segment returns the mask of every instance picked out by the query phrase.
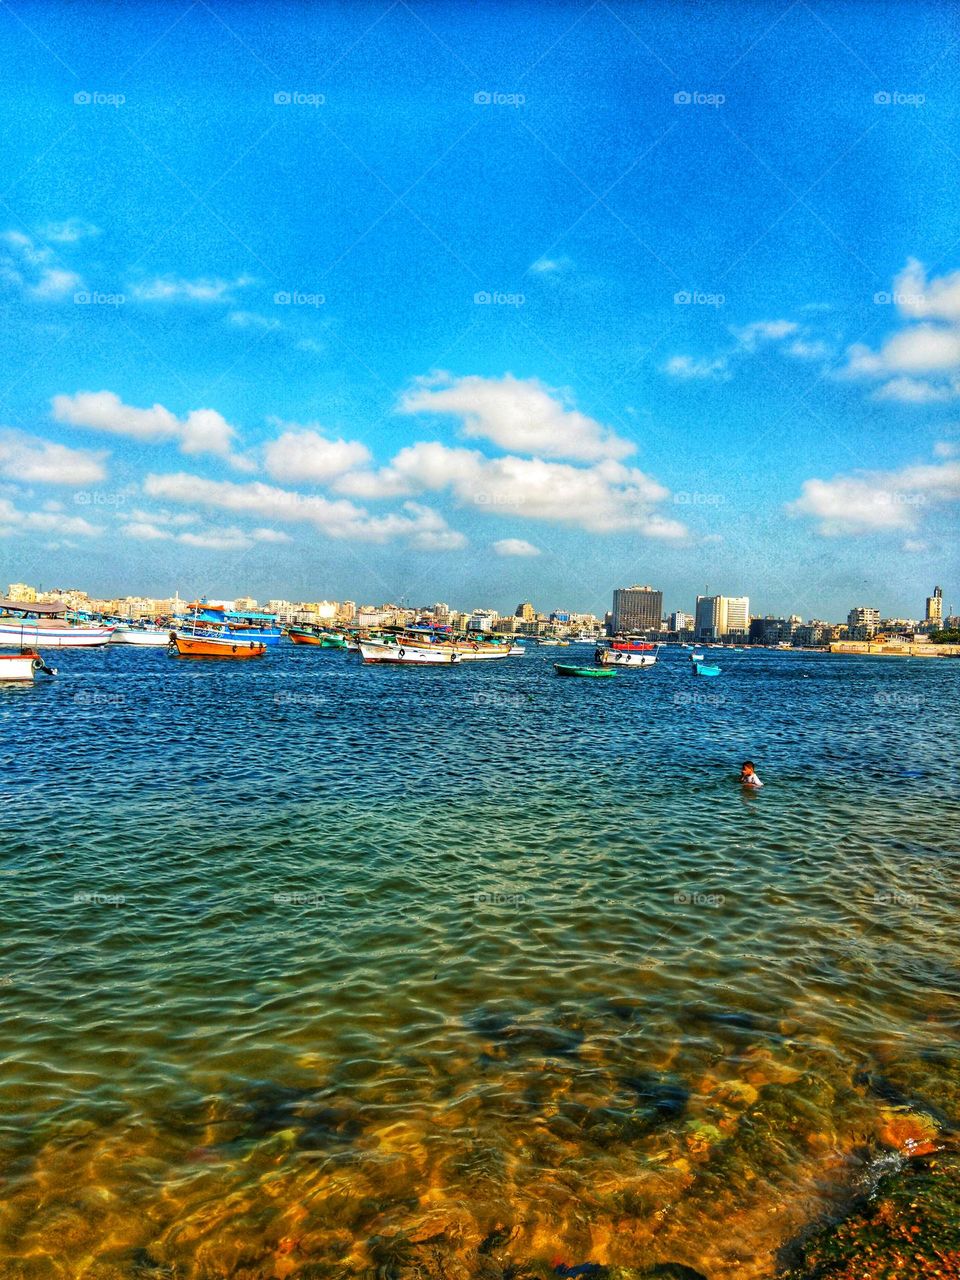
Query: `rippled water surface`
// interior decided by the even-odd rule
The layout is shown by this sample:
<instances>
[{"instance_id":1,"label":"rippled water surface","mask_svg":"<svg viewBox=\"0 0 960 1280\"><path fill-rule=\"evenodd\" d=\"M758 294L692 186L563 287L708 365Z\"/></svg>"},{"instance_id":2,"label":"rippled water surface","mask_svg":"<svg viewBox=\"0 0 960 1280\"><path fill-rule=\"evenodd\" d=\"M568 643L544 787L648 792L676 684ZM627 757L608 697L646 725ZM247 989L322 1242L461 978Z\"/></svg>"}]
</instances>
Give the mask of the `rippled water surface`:
<instances>
[{"instance_id":1,"label":"rippled water surface","mask_svg":"<svg viewBox=\"0 0 960 1280\"><path fill-rule=\"evenodd\" d=\"M219 1277L487 1277L568 1274L591 1262L638 1275L668 1262L715 1280L774 1276L780 1246L819 1214L831 1212L897 1145L896 1118L917 1099L948 1128L960 1119L957 1046L960 820L956 735L960 662L765 653L722 654L719 680L695 680L683 653L605 682L558 680L539 656L435 671L361 667L354 655L283 647L259 663L207 664L123 649L55 654L56 681L0 689L2 982L0 1275L155 1280ZM754 758L765 789L745 796L735 780L742 758Z\"/></svg>"}]
</instances>

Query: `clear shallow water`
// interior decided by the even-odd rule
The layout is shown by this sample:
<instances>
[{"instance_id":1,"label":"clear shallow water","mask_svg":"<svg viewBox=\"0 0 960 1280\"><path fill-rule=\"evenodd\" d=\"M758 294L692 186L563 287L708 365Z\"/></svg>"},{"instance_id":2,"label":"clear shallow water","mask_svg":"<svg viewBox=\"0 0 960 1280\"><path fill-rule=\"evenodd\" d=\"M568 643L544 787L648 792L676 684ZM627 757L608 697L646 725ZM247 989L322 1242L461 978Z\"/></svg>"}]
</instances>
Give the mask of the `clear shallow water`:
<instances>
[{"instance_id":1,"label":"clear shallow water","mask_svg":"<svg viewBox=\"0 0 960 1280\"><path fill-rule=\"evenodd\" d=\"M496 1276L593 1262L637 1270L671 1261L718 1280L773 1276L778 1248L812 1218L839 1205L897 1142L897 1107L922 1108L946 1134L960 1119L958 1067L960 768L948 734L960 711L960 662L763 653L722 654L719 680L694 680L685 654L605 682L556 680L551 666L576 650L447 670L363 669L354 655L285 648L256 663L218 665L170 660L163 651L58 652L56 682L0 690L2 985L0 1274L18 1277ZM745 797L734 780L743 757L755 759L765 790Z\"/></svg>"}]
</instances>

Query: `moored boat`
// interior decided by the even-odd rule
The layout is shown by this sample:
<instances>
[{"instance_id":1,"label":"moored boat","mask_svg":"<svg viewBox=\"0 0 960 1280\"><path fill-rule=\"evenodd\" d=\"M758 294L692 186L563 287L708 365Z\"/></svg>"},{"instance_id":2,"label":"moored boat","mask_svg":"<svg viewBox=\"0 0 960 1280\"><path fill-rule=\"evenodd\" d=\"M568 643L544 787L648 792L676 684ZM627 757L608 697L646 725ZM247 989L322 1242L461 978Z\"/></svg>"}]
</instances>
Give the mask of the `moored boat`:
<instances>
[{"instance_id":1,"label":"moored boat","mask_svg":"<svg viewBox=\"0 0 960 1280\"><path fill-rule=\"evenodd\" d=\"M447 647L438 645L422 645L401 641L367 639L359 641L359 649L363 662L367 664L382 663L395 663L409 665L455 665L461 661L462 655Z\"/></svg>"},{"instance_id":2,"label":"moored boat","mask_svg":"<svg viewBox=\"0 0 960 1280\"><path fill-rule=\"evenodd\" d=\"M714 665L710 665L698 662L694 664L694 671L695 675L700 676L714 677L721 675L721 668Z\"/></svg>"},{"instance_id":3,"label":"moored boat","mask_svg":"<svg viewBox=\"0 0 960 1280\"><path fill-rule=\"evenodd\" d=\"M346 637L339 633L326 631L313 624L304 624L287 627L287 633L292 643L299 645L311 646L324 648L345 649L349 646Z\"/></svg>"},{"instance_id":4,"label":"moored boat","mask_svg":"<svg viewBox=\"0 0 960 1280\"><path fill-rule=\"evenodd\" d=\"M599 647L595 652L595 660L605 667L617 667L644 668L654 666L658 659L658 648L652 652L628 650L618 650L611 647Z\"/></svg>"},{"instance_id":5,"label":"moored boat","mask_svg":"<svg viewBox=\"0 0 960 1280\"><path fill-rule=\"evenodd\" d=\"M47 603L0 600L0 646L59 648L74 647L96 647L109 643L115 627L73 622L67 616L69 611L65 605Z\"/></svg>"},{"instance_id":6,"label":"moored boat","mask_svg":"<svg viewBox=\"0 0 960 1280\"><path fill-rule=\"evenodd\" d=\"M32 649L26 649L19 652L0 654L0 683L13 682L33 682L37 672L41 671L49 675L56 675L56 670L48 667L39 653Z\"/></svg>"},{"instance_id":7,"label":"moored boat","mask_svg":"<svg viewBox=\"0 0 960 1280\"><path fill-rule=\"evenodd\" d=\"M153 626L133 626L125 624L118 624L109 640L110 645L124 645L142 647L162 647L168 645L170 638L170 629Z\"/></svg>"},{"instance_id":8,"label":"moored boat","mask_svg":"<svg viewBox=\"0 0 960 1280\"><path fill-rule=\"evenodd\" d=\"M199 633L195 634L176 630L170 643L170 650L178 656L220 658L235 658L242 659L264 656L267 647L262 641L238 637L227 633L219 636L211 634L203 635Z\"/></svg>"},{"instance_id":9,"label":"moored boat","mask_svg":"<svg viewBox=\"0 0 960 1280\"><path fill-rule=\"evenodd\" d=\"M616 676L618 671L613 667L589 667L567 664L555 663L554 668L557 675L563 677L604 678L610 678Z\"/></svg>"}]
</instances>

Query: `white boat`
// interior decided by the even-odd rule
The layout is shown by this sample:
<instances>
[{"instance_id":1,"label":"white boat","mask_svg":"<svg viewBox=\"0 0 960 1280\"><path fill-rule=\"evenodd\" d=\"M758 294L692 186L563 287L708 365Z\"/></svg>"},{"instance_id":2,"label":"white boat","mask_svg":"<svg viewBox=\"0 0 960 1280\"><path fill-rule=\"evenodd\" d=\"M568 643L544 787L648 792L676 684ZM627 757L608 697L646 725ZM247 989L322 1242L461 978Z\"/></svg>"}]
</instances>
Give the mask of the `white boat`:
<instances>
[{"instance_id":1,"label":"white boat","mask_svg":"<svg viewBox=\"0 0 960 1280\"><path fill-rule=\"evenodd\" d=\"M429 645L418 645L401 642L397 643L377 640L361 640L359 644L359 650L364 663L395 663L411 665L453 665L459 663L463 655L448 647Z\"/></svg>"},{"instance_id":2,"label":"white boat","mask_svg":"<svg viewBox=\"0 0 960 1280\"><path fill-rule=\"evenodd\" d=\"M595 659L602 666L615 666L637 668L650 667L656 663L658 656L659 650L652 652L643 652L616 650L601 647L596 650Z\"/></svg>"},{"instance_id":3,"label":"white boat","mask_svg":"<svg viewBox=\"0 0 960 1280\"><path fill-rule=\"evenodd\" d=\"M130 645L142 647L166 647L170 641L170 629L165 629L154 627L132 627L121 624L116 627L109 641L110 645Z\"/></svg>"},{"instance_id":4,"label":"white boat","mask_svg":"<svg viewBox=\"0 0 960 1280\"><path fill-rule=\"evenodd\" d=\"M13 682L33 682L37 672L41 671L54 676L56 671L46 666L44 659L34 650L25 650L21 652L5 654L0 654L0 683Z\"/></svg>"},{"instance_id":5,"label":"white boat","mask_svg":"<svg viewBox=\"0 0 960 1280\"><path fill-rule=\"evenodd\" d=\"M525 656L526 652L526 647L519 643L511 645L508 651L508 656L518 657L519 656Z\"/></svg>"},{"instance_id":6,"label":"white boat","mask_svg":"<svg viewBox=\"0 0 960 1280\"><path fill-rule=\"evenodd\" d=\"M101 646L107 644L114 630L114 626L67 621L68 607L63 604L34 602L0 599L0 646L20 649L37 647L54 648Z\"/></svg>"},{"instance_id":7,"label":"white boat","mask_svg":"<svg viewBox=\"0 0 960 1280\"><path fill-rule=\"evenodd\" d=\"M690 660L694 663L701 663L705 661L705 656L701 653L693 652L690 656Z\"/></svg>"}]
</instances>

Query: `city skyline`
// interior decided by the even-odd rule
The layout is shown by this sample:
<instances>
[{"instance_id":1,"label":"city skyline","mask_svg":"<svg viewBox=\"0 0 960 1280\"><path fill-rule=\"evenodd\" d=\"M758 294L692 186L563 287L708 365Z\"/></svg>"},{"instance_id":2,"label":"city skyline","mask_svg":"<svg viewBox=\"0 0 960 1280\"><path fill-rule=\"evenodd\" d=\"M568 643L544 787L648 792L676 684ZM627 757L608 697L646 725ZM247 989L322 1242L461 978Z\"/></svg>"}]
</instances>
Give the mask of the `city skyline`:
<instances>
[{"instance_id":1,"label":"city skyline","mask_svg":"<svg viewBox=\"0 0 960 1280\"><path fill-rule=\"evenodd\" d=\"M690 609L699 593L742 592L769 612L842 618L855 600L910 617L918 581L949 581L960 533L960 263L951 201L960 161L948 141L957 68L942 56L947 16L904 12L897 53L866 11L836 7L827 25L801 5L772 19L763 9L700 13L697 39L672 5L649 5L637 28L605 6L504 7L493 24L479 14L393 7L372 19L363 7L316 15L316 44L290 40L296 25L287 11L192 7L172 28L161 10L133 5L116 12L102 41L90 42L85 2L62 10L30 2L3 28L8 106L30 101L4 151L0 240L0 567L9 580L86 581L103 594L132 579L159 593L173 578L214 595L275 590L295 599L319 581L332 596L561 600L590 613L622 582L656 580L670 608ZM879 156L909 156L909 166L878 169Z\"/></svg>"}]
</instances>

